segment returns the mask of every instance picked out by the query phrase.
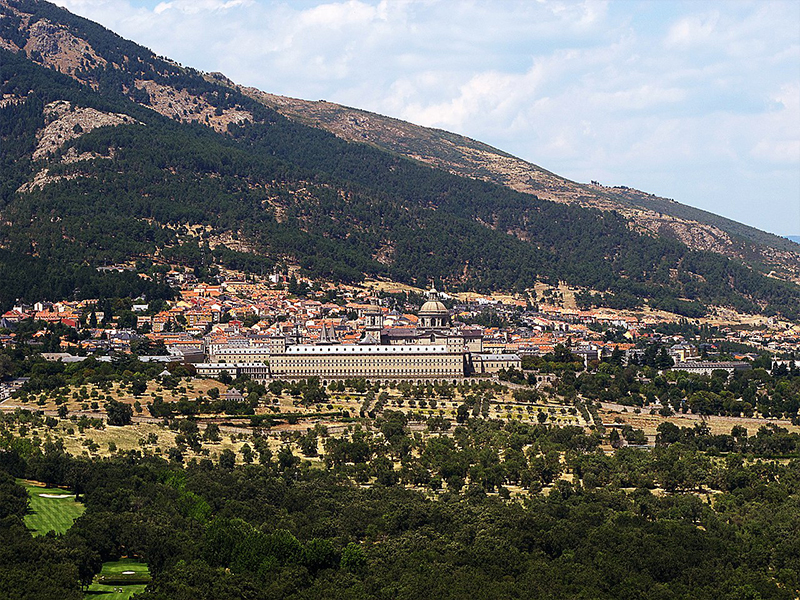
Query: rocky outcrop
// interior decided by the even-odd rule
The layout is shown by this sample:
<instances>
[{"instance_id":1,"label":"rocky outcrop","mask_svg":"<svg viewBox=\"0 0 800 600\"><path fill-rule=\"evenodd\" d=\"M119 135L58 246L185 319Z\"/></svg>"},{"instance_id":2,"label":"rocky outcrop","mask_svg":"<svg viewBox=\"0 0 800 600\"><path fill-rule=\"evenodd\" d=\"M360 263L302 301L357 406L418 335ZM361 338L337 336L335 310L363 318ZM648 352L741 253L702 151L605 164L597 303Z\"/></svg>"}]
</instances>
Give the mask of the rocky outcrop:
<instances>
[{"instance_id":1,"label":"rocky outcrop","mask_svg":"<svg viewBox=\"0 0 800 600\"><path fill-rule=\"evenodd\" d=\"M87 83L78 76L79 71L107 65L107 61L96 52L89 42L76 36L65 27L54 23L45 18L32 18L31 14L24 12L11 3L2 3L0 8L4 14L0 14L0 18L13 19L17 22L17 26L20 36L6 37L0 38L0 47L13 52L24 52L28 58Z\"/></svg>"},{"instance_id":2,"label":"rocky outcrop","mask_svg":"<svg viewBox=\"0 0 800 600\"><path fill-rule=\"evenodd\" d=\"M240 107L225 109L216 108L204 98L179 89L164 85L151 80L141 80L137 79L134 86L139 90L144 90L149 98L148 106L163 115L182 122L197 122L208 126L224 134L231 123L240 124L246 121L252 121L252 114Z\"/></svg>"},{"instance_id":3,"label":"rocky outcrop","mask_svg":"<svg viewBox=\"0 0 800 600\"><path fill-rule=\"evenodd\" d=\"M33 160L41 160L51 155L68 142L81 136L96 128L106 126L115 126L123 124L142 123L125 114L102 112L92 108L74 107L67 101L58 101L48 104L45 108L45 116L48 123L37 135L37 146L33 153Z\"/></svg>"},{"instance_id":4,"label":"rocky outcrop","mask_svg":"<svg viewBox=\"0 0 800 600\"><path fill-rule=\"evenodd\" d=\"M44 18L31 25L28 30L30 35L24 49L29 58L37 57L41 63L51 67L65 74L75 76L77 70L91 68L105 65L106 61L96 53L89 43L76 37L66 29L51 23Z\"/></svg>"},{"instance_id":5,"label":"rocky outcrop","mask_svg":"<svg viewBox=\"0 0 800 600\"><path fill-rule=\"evenodd\" d=\"M17 189L17 192L22 193L28 193L33 191L36 189L41 189L50 184L72 179L76 179L78 176L77 174L61 175L52 175L47 168L45 168L38 172L37 172L31 180L25 183Z\"/></svg>"}]
</instances>

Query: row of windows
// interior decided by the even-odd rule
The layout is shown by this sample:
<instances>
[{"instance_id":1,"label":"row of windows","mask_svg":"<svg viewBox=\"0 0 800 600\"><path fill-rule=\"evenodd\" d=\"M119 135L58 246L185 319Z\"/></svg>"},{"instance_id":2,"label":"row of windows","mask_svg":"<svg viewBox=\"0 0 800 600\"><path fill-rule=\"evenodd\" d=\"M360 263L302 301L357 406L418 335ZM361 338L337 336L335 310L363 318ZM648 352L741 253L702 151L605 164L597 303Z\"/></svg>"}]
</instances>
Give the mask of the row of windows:
<instances>
[{"instance_id":1,"label":"row of windows","mask_svg":"<svg viewBox=\"0 0 800 600\"><path fill-rule=\"evenodd\" d=\"M328 377L351 377L355 376L374 377L400 377L425 376L429 377L440 376L460 376L464 374L458 369L405 369L392 371L371 369L345 372L329 369L312 370L304 369L288 369L283 371L276 371L271 374L275 377L279 377L283 375L306 376L314 375Z\"/></svg>"},{"instance_id":2,"label":"row of windows","mask_svg":"<svg viewBox=\"0 0 800 600\"><path fill-rule=\"evenodd\" d=\"M398 359L378 358L349 360L327 359L324 360L304 359L295 360L291 359L282 359L278 357L273 357L272 361L272 365L303 366L313 367L311 366L328 365L342 367L367 366L406 366L410 367L417 366L451 365L458 365L462 364L462 358L444 358L416 359L412 361L407 359Z\"/></svg>"}]
</instances>

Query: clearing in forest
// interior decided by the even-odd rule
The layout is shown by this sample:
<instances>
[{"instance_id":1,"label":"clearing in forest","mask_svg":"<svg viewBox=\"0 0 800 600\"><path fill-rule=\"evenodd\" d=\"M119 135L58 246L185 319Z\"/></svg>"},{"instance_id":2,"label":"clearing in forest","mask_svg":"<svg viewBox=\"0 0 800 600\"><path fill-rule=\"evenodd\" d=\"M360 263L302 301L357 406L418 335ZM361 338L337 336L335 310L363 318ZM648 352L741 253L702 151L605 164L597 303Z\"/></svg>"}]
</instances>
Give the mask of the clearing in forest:
<instances>
[{"instance_id":1,"label":"clearing in forest","mask_svg":"<svg viewBox=\"0 0 800 600\"><path fill-rule=\"evenodd\" d=\"M75 520L84 512L85 508L83 504L76 501L75 495L67 490L56 488L48 488L38 482L24 481L19 481L19 484L26 488L30 499L29 510L24 519L26 526L34 531L34 535L43 535L50 531L60 534L65 533L72 525Z\"/></svg>"},{"instance_id":2,"label":"clearing in forest","mask_svg":"<svg viewBox=\"0 0 800 600\"><path fill-rule=\"evenodd\" d=\"M127 600L135 594L143 592L150 579L149 569L147 565L135 559L124 558L120 560L104 563L100 574L96 576L95 581L90 585L86 594L86 600Z\"/></svg>"}]
</instances>

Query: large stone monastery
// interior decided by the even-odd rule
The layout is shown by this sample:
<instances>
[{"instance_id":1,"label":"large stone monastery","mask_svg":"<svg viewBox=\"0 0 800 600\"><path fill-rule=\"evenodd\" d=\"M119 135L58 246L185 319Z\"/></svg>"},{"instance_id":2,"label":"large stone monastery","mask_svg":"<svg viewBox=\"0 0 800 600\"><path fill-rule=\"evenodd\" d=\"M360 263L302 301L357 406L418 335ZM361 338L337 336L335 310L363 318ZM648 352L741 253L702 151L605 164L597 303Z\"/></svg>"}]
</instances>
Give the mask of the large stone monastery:
<instances>
[{"instance_id":1,"label":"large stone monastery","mask_svg":"<svg viewBox=\"0 0 800 600\"><path fill-rule=\"evenodd\" d=\"M362 378L374 381L412 381L418 383L429 381L444 381L455 382L469 375L495 373L504 368L520 368L520 358L515 354L484 354L482 336L474 331L451 327L449 312L433 289L418 313L418 327L384 328L382 311L377 306L364 312L364 336L355 344L344 344L336 341L332 331L323 330L322 336L314 343L293 342L284 336L274 336L264 340L249 340L245 343L230 343L210 345L206 350L207 362L195 365L199 375L218 377L224 371L233 376L245 374L256 380L280 379L289 380L317 377L324 383L339 379Z\"/></svg>"}]
</instances>

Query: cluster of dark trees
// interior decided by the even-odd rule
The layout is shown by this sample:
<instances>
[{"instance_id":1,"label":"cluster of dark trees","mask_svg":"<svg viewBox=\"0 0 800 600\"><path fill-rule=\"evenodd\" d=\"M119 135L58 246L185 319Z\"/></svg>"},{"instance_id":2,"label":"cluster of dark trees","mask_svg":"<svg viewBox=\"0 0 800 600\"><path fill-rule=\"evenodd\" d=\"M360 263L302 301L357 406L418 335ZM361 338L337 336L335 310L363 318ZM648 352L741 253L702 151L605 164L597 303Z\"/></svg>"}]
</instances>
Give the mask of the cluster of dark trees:
<instances>
[{"instance_id":1,"label":"cluster of dark trees","mask_svg":"<svg viewBox=\"0 0 800 600\"><path fill-rule=\"evenodd\" d=\"M707 376L675 371L659 375L649 368L608 366L599 368L596 372L584 372L576 377L565 372L556 386L558 391L568 397L578 393L584 397L596 400L621 403L640 407L654 404L657 399L665 411L691 412L706 415L751 416L757 411L761 416L778 417L797 420L800 407L800 374L797 370L771 374L761 368L737 372L732 376L721 370Z\"/></svg>"},{"instance_id":2,"label":"cluster of dark trees","mask_svg":"<svg viewBox=\"0 0 800 600\"><path fill-rule=\"evenodd\" d=\"M146 406L152 417L171 417L179 415L184 417L205 414L246 415L253 415L259 403L258 397L251 399L240 400L230 399L212 399L204 398L196 400L181 399L175 402L166 402L161 398L156 398Z\"/></svg>"},{"instance_id":3,"label":"cluster of dark trees","mask_svg":"<svg viewBox=\"0 0 800 600\"><path fill-rule=\"evenodd\" d=\"M487 420L468 416L453 431L453 435L413 436L409 429L409 414L386 409L375 421L377 432L355 427L353 431L324 439L324 461L330 470L359 482L367 482L373 479L386 486L401 484L426 487L433 491L446 488L447 494L462 491L498 492L507 497L507 486L515 485L535 492L553 483L563 471L558 454L570 450L581 452L592 451L599 447L600 434L586 435L580 427L549 428L545 426ZM441 417L431 417L427 422L428 432L448 431L453 423ZM393 468L396 461L400 461L400 469Z\"/></svg>"},{"instance_id":4,"label":"cluster of dark trees","mask_svg":"<svg viewBox=\"0 0 800 600\"><path fill-rule=\"evenodd\" d=\"M142 383L155 378L164 368L163 364L139 361L137 357L129 355L120 355L110 362L100 361L91 356L80 362L66 363L59 361L46 361L37 350L24 344L17 344L0 349L0 378L11 377L28 377L19 392L24 395L46 392L53 395L65 394L70 387L80 387L87 384L93 384L108 390L113 382L122 382L135 388L137 383Z\"/></svg>"},{"instance_id":5,"label":"cluster of dark trees","mask_svg":"<svg viewBox=\"0 0 800 600\"><path fill-rule=\"evenodd\" d=\"M603 293L580 292L576 294L575 298L579 308L586 309L597 307L606 307L616 309L632 309L641 308L643 304L643 297L634 295L627 291L623 291ZM670 312L690 318L704 317L707 311L703 302L682 300L661 293L652 295L649 304L652 308Z\"/></svg>"},{"instance_id":6,"label":"cluster of dark trees","mask_svg":"<svg viewBox=\"0 0 800 600\"><path fill-rule=\"evenodd\" d=\"M285 391L296 398L300 399L304 404L308 405L326 401L328 398L328 394L318 377L312 377L301 380L293 381L275 380L271 382L268 387L269 391L274 394L279 395Z\"/></svg>"},{"instance_id":7,"label":"cluster of dark trees","mask_svg":"<svg viewBox=\"0 0 800 600\"><path fill-rule=\"evenodd\" d=\"M732 427L730 434L712 434L706 424L699 424L693 427L679 427L668 421L659 425L656 443L660 446L668 446L672 444L680 444L686 447L704 451L722 453L740 453L766 457L797 456L800 451L800 434L790 433L787 429L772 424L761 426L752 437L744 426L738 425Z\"/></svg>"},{"instance_id":8,"label":"cluster of dark trees","mask_svg":"<svg viewBox=\"0 0 800 600\"><path fill-rule=\"evenodd\" d=\"M718 370L709 375L692 374L681 371L658 371L673 366L673 360L668 356L664 347L651 343L639 359L624 366L622 352L616 352L604 361L592 363L588 369L564 348L557 348L555 352L543 357L524 357L522 371L512 369L502 374L503 379L515 383L534 383L538 372L557 374L553 385L554 391L567 400L573 400L580 397L594 401L614 402L637 407L644 407L660 403L663 413L684 412L707 415L751 416L757 412L763 416L798 420L800 416L800 368L779 365L768 371L772 364L768 358L762 357L753 362L754 369L734 372L731 376L724 370Z\"/></svg>"}]
</instances>

